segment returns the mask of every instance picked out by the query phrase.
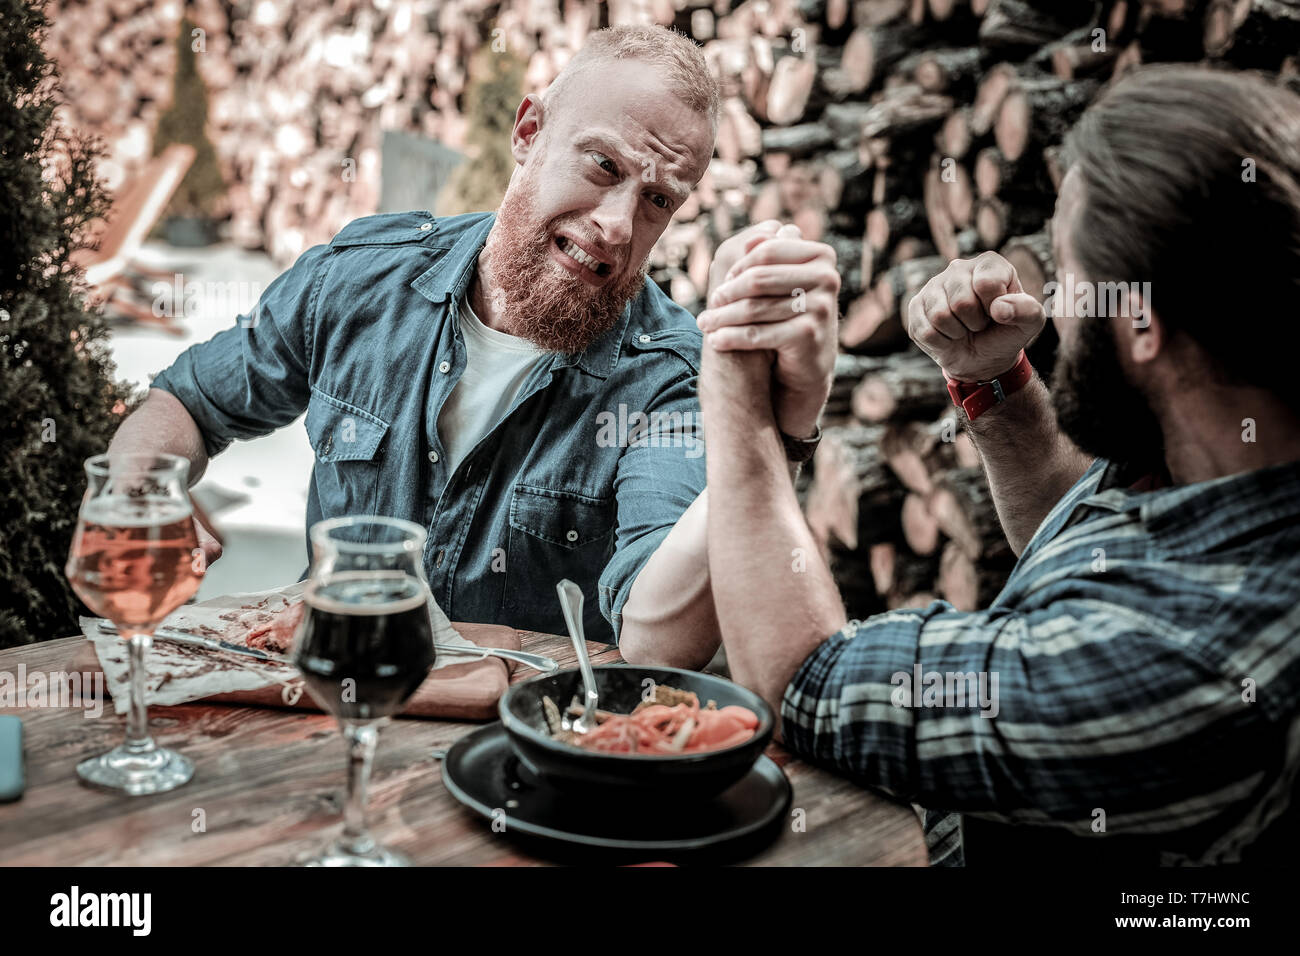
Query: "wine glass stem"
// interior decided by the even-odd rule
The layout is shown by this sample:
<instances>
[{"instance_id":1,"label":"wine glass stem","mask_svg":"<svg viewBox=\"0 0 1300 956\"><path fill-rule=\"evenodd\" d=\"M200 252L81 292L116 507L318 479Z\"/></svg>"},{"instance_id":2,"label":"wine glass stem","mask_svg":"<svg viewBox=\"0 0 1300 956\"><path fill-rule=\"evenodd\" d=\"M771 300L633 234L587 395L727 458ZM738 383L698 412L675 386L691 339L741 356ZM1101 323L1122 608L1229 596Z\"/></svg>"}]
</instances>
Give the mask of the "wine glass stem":
<instances>
[{"instance_id":1,"label":"wine glass stem","mask_svg":"<svg viewBox=\"0 0 1300 956\"><path fill-rule=\"evenodd\" d=\"M342 842L349 851L365 855L375 846L368 833L366 817L368 784L376 748L378 731L372 722L363 723L343 722L342 727L348 752L348 779Z\"/></svg>"},{"instance_id":2,"label":"wine glass stem","mask_svg":"<svg viewBox=\"0 0 1300 956\"><path fill-rule=\"evenodd\" d=\"M147 714L146 679L147 675L145 660L151 645L151 633L133 633L129 640L130 701L126 741L126 748L135 753L147 753L155 749L155 745L149 733Z\"/></svg>"}]
</instances>

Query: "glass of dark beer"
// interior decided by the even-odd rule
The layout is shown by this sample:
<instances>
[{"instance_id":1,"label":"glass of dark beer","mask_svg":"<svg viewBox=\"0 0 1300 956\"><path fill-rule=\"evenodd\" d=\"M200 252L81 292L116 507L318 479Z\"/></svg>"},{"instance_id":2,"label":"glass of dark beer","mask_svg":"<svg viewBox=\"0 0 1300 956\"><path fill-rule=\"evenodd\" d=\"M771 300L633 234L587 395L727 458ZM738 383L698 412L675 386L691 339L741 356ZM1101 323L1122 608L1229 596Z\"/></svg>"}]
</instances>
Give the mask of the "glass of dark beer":
<instances>
[{"instance_id":1,"label":"glass of dark beer","mask_svg":"<svg viewBox=\"0 0 1300 956\"><path fill-rule=\"evenodd\" d=\"M352 516L325 520L311 527L313 562L304 594L304 613L296 636L294 658L310 694L323 709L338 718L347 749L348 780L342 836L321 855L302 862L322 866L400 866L409 863L401 854L376 844L366 826L366 792L380 724L403 707L435 663L428 585L423 572L424 529L410 521L378 516Z\"/></svg>"},{"instance_id":2,"label":"glass of dark beer","mask_svg":"<svg viewBox=\"0 0 1300 956\"><path fill-rule=\"evenodd\" d=\"M88 481L65 570L74 591L93 612L114 622L122 639L129 641L130 697L125 744L78 764L77 773L87 783L137 796L166 791L188 782L194 773L192 763L184 756L155 744L148 731L145 660L154 630L164 618L196 593L206 566L197 539L187 487L189 461L176 455L150 454L97 455L84 462Z\"/></svg>"}]
</instances>

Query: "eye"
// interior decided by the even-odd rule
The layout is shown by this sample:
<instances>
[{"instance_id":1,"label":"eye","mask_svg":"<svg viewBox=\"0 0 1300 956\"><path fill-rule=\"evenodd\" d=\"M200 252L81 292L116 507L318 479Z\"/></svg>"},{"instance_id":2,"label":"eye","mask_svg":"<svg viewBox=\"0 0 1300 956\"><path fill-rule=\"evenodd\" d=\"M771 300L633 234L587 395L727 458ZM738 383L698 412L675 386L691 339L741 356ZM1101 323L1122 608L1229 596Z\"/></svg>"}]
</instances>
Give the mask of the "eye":
<instances>
[{"instance_id":1,"label":"eye","mask_svg":"<svg viewBox=\"0 0 1300 956\"><path fill-rule=\"evenodd\" d=\"M618 171L617 167L613 161L602 154L596 153L590 154L595 160L598 166L603 170L612 175L616 175Z\"/></svg>"},{"instance_id":2,"label":"eye","mask_svg":"<svg viewBox=\"0 0 1300 956\"><path fill-rule=\"evenodd\" d=\"M670 202L668 198L662 194L652 194L651 198L651 202L661 209L668 209L670 206Z\"/></svg>"}]
</instances>

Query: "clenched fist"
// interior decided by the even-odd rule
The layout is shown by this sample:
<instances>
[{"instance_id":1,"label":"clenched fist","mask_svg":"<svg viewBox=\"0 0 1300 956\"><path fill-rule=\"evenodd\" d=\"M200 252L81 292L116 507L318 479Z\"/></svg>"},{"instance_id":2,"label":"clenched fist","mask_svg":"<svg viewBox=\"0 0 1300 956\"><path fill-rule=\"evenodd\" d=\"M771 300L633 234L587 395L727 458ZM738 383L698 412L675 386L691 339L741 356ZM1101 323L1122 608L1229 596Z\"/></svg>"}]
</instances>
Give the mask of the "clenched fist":
<instances>
[{"instance_id":1,"label":"clenched fist","mask_svg":"<svg viewBox=\"0 0 1300 956\"><path fill-rule=\"evenodd\" d=\"M1012 264L994 252L986 252L971 260L953 260L944 271L930 280L909 302L906 323L907 332L920 349L936 361L949 379L965 382L988 381L1008 371L1016 362L1019 351L1034 340L1045 324L1045 311L1038 301L1024 290Z\"/></svg>"}]
</instances>

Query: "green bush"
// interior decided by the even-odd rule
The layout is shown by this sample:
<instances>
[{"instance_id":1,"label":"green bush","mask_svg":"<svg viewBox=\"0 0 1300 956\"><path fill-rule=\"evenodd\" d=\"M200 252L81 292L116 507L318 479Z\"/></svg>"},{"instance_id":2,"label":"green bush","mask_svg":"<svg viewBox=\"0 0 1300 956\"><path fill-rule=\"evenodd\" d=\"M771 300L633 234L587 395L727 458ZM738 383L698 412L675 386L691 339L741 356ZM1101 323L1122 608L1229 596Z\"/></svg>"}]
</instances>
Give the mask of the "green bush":
<instances>
[{"instance_id":1,"label":"green bush","mask_svg":"<svg viewBox=\"0 0 1300 956\"><path fill-rule=\"evenodd\" d=\"M225 186L214 147L207 135L208 98L206 88L197 69L194 32L195 24L183 17L176 45L176 69L173 79L173 92L171 104L159 118L153 144L154 155L160 154L169 145L176 143L192 145L196 151L194 162L174 194L165 213L170 216L214 218L218 215L218 204L225 193Z\"/></svg>"},{"instance_id":2,"label":"green bush","mask_svg":"<svg viewBox=\"0 0 1300 956\"><path fill-rule=\"evenodd\" d=\"M485 44L471 60L469 84L465 92L465 110L469 123L466 135L466 150L470 158L457 166L438 200L437 209L439 215L454 215L469 212L495 210L503 199L515 162L509 145L516 111L522 98L524 64L510 51L495 52Z\"/></svg>"},{"instance_id":3,"label":"green bush","mask_svg":"<svg viewBox=\"0 0 1300 956\"><path fill-rule=\"evenodd\" d=\"M83 241L87 225L106 210L106 197L93 169L101 147L60 127L52 116L58 100L57 74L41 46L48 25L42 0L0 0L0 229L0 480L0 648L76 633L76 614L85 612L69 588L63 570L85 483L82 460L103 451L130 403L130 393L113 379L113 366L104 348L105 324L97 311L88 308L70 254ZM52 163L55 174L43 179L43 161Z\"/></svg>"}]
</instances>

